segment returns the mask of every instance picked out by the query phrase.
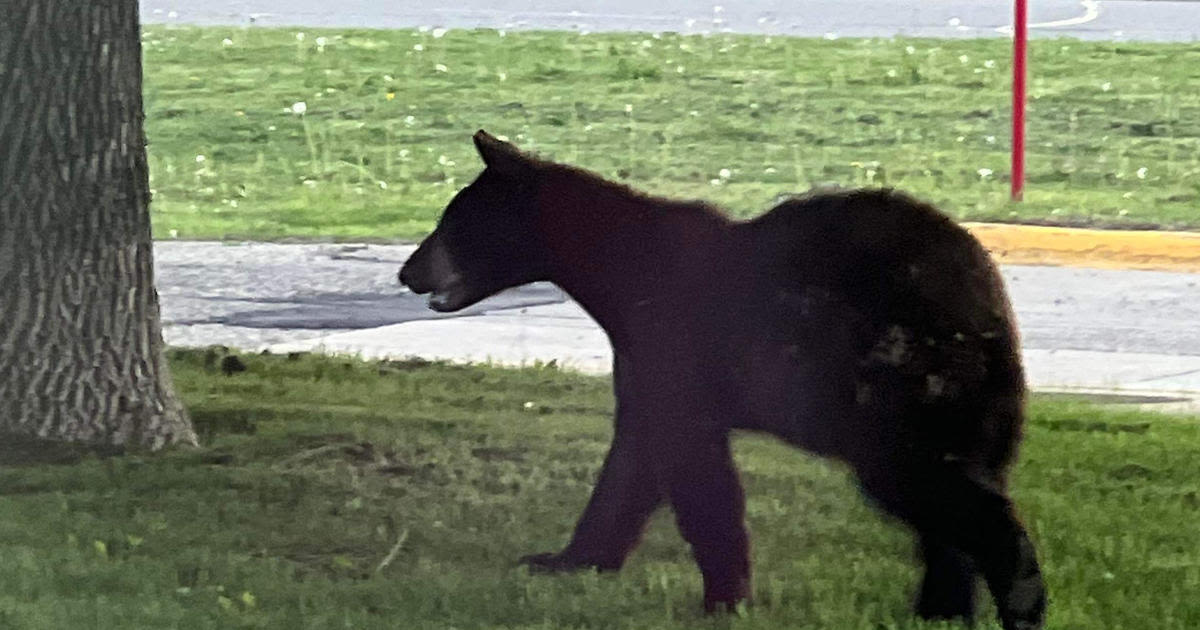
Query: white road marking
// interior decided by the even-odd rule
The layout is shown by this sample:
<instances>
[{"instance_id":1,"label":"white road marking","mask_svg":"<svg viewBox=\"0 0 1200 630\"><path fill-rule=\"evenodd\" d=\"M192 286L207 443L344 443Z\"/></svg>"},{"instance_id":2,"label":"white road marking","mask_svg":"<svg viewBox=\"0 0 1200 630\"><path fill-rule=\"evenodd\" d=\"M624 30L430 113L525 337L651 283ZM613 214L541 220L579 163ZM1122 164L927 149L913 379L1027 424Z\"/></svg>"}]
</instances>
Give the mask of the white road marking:
<instances>
[{"instance_id":1,"label":"white road marking","mask_svg":"<svg viewBox=\"0 0 1200 630\"><path fill-rule=\"evenodd\" d=\"M513 10L505 11L489 9L449 9L436 8L432 10L440 14L447 14L470 17L487 17L502 14L510 14L522 18L550 18L554 19L569 18L580 18L590 20L628 20L674 22L682 21L684 17L646 14L571 11L521 10Z\"/></svg>"},{"instance_id":2,"label":"white road marking","mask_svg":"<svg viewBox=\"0 0 1200 630\"><path fill-rule=\"evenodd\" d=\"M1027 24L1027 28L1055 28L1082 24L1093 21L1099 17L1100 13L1099 1L1095 0L1082 0L1080 4L1086 12L1081 16L1059 20L1037 23ZM998 27L994 31L1011 36L1014 32L1014 26L1011 24Z\"/></svg>"}]
</instances>

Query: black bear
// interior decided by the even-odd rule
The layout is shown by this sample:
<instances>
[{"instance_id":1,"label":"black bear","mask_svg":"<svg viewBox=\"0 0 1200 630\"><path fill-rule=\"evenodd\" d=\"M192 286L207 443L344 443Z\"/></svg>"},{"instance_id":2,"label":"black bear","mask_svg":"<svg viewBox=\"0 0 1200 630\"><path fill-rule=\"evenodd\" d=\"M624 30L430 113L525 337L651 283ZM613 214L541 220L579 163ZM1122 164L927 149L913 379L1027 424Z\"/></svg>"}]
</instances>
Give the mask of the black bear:
<instances>
[{"instance_id":1,"label":"black bear","mask_svg":"<svg viewBox=\"0 0 1200 630\"><path fill-rule=\"evenodd\" d=\"M985 578L1005 630L1041 628L1046 596L1034 549L1007 496L1007 474L1022 432L1025 386L1014 319L999 273L982 246L962 228L930 206L888 189L829 192L786 201L754 220L735 222L710 205L650 197L580 169L536 158L480 130L473 138L486 169L452 199L435 229L400 271L400 280L438 311L456 311L508 287L551 280L573 297L605 329L614 350L615 436L592 497L563 551L523 558L536 570L618 569L637 543L648 517L663 501L669 504L703 574L705 609L731 608L751 595L744 493L729 450L731 429L763 431L810 451L848 462L868 497L915 529L925 568L915 610L922 618L973 618L976 576Z\"/></svg>"}]
</instances>

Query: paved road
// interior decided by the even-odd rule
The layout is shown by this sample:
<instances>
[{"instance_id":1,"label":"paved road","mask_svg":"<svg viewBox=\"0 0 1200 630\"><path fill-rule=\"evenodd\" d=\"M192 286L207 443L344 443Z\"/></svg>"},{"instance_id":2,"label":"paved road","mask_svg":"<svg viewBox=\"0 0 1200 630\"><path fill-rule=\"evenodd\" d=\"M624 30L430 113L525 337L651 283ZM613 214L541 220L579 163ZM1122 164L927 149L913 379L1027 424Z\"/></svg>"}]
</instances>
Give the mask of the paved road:
<instances>
[{"instance_id":1,"label":"paved road","mask_svg":"<svg viewBox=\"0 0 1200 630\"><path fill-rule=\"evenodd\" d=\"M591 371L603 371L609 363L603 334L553 287L537 286L498 297L453 320L433 318L416 297L403 293L394 283L394 272L412 249L401 246L243 245L163 242L156 248L167 341L179 345L223 344L252 349L269 346L277 350L316 348L375 356L412 354L511 361L559 358ZM820 36L889 36L897 34L942 37L1005 36L1011 9L1009 0L814 0L804 3L779 0L740 0L728 3L682 0L585 2L581 0L460 0L449 7L409 0L347 0L334 4L312 0L220 0L203 3L181 0L141 0L144 21L152 23L349 27L552 28L604 31L736 32ZM1011 266L1004 270L1019 316L1032 383L1042 387L1078 387L1200 391L1200 293L1195 275ZM1117 40L1192 41L1200 39L1200 2L1039 0L1031 8L1033 35Z\"/></svg>"},{"instance_id":2,"label":"paved road","mask_svg":"<svg viewBox=\"0 0 1200 630\"><path fill-rule=\"evenodd\" d=\"M159 242L156 246L158 285L162 300L165 338L173 345L221 344L253 350L271 347L274 351L320 349L378 357L415 355L510 362L556 359L596 373L610 366L606 338L584 313L553 286L537 285L506 293L458 315L438 315L425 308L423 298L408 293L395 282L395 272L414 248L407 246L228 244L197 242ZM1040 386L1200 391L1200 275L1175 273L1024 266L1010 266L1003 269L1018 316L1033 384Z\"/></svg>"},{"instance_id":3,"label":"paved road","mask_svg":"<svg viewBox=\"0 0 1200 630\"><path fill-rule=\"evenodd\" d=\"M436 26L451 28L572 29L595 31L671 31L687 33L730 32L798 35L971 37L1000 36L1011 20L1012 0L736 0L658 0L649 3L642 0L458 0L452 4L407 0L342 0L336 3L318 0L141 0L144 22L280 26L286 25L390 28ZM1034 36L1066 36L1091 39L1174 41L1200 40L1200 2L1152 1L1037 0L1030 3L1030 22Z\"/></svg>"}]
</instances>

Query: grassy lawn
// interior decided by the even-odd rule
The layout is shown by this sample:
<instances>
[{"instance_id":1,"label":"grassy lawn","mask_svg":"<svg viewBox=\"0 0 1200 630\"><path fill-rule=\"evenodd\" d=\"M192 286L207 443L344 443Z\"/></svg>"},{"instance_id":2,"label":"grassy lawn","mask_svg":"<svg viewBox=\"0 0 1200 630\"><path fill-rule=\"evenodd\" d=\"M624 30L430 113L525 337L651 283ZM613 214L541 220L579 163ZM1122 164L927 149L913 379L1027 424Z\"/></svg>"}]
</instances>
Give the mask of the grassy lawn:
<instances>
[{"instance_id":1,"label":"grassy lawn","mask_svg":"<svg viewBox=\"0 0 1200 630\"><path fill-rule=\"evenodd\" d=\"M737 445L755 538L756 604L741 618L701 616L699 575L666 513L660 514L631 563L618 575L531 576L513 563L520 554L555 549L565 541L587 497L609 435L610 391L607 380L544 369L509 370L406 363L371 364L324 358L247 357L248 372L225 378L196 352L174 353L175 376L207 446L202 451L112 456L0 443L0 629L85 628L381 628L878 629L950 627L914 622L907 609L915 578L907 533L866 507L841 469L760 437L744 436ZM1194 472L1200 429L1193 419L1094 408L1073 402L1036 399L1014 490L1041 551L1051 595L1050 628L1190 630L1200 626L1200 484Z\"/></svg>"},{"instance_id":2,"label":"grassy lawn","mask_svg":"<svg viewBox=\"0 0 1200 630\"><path fill-rule=\"evenodd\" d=\"M962 219L1200 228L1200 44L1093 43L1040 39L1032 42L1028 189L1025 204L1008 203L1010 47L1006 40L835 39L474 31L283 30L152 26L145 29L146 93L155 225L158 238L262 238L411 239L429 232L442 206L480 169L468 137L481 126L555 159L572 162L658 194L716 200L740 216L753 216L780 196L821 184L898 186L925 197ZM291 112L295 103L304 103L304 115Z\"/></svg>"}]
</instances>

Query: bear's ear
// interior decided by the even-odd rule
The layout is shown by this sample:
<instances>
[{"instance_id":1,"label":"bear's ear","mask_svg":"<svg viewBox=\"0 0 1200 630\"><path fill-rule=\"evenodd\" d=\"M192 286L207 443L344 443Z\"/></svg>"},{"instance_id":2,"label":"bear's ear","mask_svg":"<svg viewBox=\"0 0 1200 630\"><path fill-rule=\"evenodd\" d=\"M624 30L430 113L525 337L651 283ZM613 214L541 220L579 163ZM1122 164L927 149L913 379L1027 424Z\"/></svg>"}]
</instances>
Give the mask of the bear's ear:
<instances>
[{"instance_id":1,"label":"bear's ear","mask_svg":"<svg viewBox=\"0 0 1200 630\"><path fill-rule=\"evenodd\" d=\"M489 134L483 130L479 130L473 137L475 145L482 159L486 166L504 175L514 176L526 173L532 165L530 158L524 154L516 147Z\"/></svg>"}]
</instances>

